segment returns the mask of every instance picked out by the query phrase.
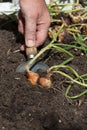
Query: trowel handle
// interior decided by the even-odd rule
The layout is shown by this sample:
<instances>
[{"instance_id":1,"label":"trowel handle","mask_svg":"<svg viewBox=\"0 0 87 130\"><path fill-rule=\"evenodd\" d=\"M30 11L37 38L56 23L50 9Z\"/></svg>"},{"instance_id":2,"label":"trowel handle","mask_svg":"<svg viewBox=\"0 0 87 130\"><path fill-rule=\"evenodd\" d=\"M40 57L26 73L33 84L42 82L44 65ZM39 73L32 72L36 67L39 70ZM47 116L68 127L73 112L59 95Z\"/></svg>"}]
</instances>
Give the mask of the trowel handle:
<instances>
[{"instance_id":1,"label":"trowel handle","mask_svg":"<svg viewBox=\"0 0 87 130\"><path fill-rule=\"evenodd\" d=\"M28 59L33 58L37 53L37 48L35 47L26 47L26 55Z\"/></svg>"}]
</instances>

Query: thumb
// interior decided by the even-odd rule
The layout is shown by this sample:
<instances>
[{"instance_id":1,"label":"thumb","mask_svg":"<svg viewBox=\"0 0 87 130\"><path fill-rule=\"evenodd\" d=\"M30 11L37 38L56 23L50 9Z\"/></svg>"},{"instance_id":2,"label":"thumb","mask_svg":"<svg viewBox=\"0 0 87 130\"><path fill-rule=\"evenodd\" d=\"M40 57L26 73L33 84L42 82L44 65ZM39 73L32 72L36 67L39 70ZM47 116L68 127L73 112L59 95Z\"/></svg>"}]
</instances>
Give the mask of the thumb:
<instances>
[{"instance_id":1,"label":"thumb","mask_svg":"<svg viewBox=\"0 0 87 130\"><path fill-rule=\"evenodd\" d=\"M32 18L28 18L26 19L25 20L25 43L26 47L31 47L35 46L36 32L36 19Z\"/></svg>"}]
</instances>

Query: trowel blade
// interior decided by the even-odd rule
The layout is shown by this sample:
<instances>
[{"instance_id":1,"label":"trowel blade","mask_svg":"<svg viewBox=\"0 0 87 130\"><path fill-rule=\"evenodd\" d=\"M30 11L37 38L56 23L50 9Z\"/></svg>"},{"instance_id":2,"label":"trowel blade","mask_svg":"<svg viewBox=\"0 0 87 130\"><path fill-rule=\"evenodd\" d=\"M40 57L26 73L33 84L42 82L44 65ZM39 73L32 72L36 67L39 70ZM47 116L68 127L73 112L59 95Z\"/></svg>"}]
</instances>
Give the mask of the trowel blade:
<instances>
[{"instance_id":1,"label":"trowel blade","mask_svg":"<svg viewBox=\"0 0 87 130\"><path fill-rule=\"evenodd\" d=\"M30 67L29 70L34 71L32 72L37 72L39 69L45 71L50 67L46 64L40 61L36 61L38 62L34 62ZM29 61L26 61L24 62L17 67L16 72L21 73L25 73L26 69L26 65L27 65Z\"/></svg>"}]
</instances>

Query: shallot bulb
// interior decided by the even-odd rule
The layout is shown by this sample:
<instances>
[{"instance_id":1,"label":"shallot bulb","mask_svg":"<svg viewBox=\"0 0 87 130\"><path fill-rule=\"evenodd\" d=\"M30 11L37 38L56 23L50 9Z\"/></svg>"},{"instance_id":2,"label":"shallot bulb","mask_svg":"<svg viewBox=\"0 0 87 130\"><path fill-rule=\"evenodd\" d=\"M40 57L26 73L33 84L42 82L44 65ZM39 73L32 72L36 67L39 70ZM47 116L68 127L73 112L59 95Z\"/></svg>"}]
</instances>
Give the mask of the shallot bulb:
<instances>
[{"instance_id":1,"label":"shallot bulb","mask_svg":"<svg viewBox=\"0 0 87 130\"><path fill-rule=\"evenodd\" d=\"M38 80L39 78L39 74L31 71L28 71L27 74L28 80L31 84L32 85L34 86L37 85Z\"/></svg>"}]
</instances>

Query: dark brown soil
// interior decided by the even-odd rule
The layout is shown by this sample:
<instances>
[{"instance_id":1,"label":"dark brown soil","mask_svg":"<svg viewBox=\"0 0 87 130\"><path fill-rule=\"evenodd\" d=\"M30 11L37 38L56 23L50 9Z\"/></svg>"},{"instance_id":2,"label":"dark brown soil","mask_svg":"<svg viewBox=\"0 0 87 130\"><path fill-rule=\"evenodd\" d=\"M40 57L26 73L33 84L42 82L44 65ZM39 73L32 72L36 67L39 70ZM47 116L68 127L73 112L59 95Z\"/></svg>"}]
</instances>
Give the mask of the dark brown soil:
<instances>
[{"instance_id":1,"label":"dark brown soil","mask_svg":"<svg viewBox=\"0 0 87 130\"><path fill-rule=\"evenodd\" d=\"M52 76L53 84L52 88L48 89L43 88L39 85L35 87L33 87L29 84L25 75L16 73L16 70L17 66L25 60L25 55L19 52L15 52L20 46L21 41L18 39L22 38L17 34L17 24L13 22L12 24L10 23L0 28L0 130L87 130L87 95L84 96L79 99L74 100L70 100L66 99L64 94L65 90L66 84L64 84L65 80L62 76L58 75L54 75ZM87 73L87 56L86 58L83 54L83 57L79 51L79 53L74 51L75 58L70 64L77 70L79 74L82 74ZM56 55L47 63L50 65L57 64L63 60L64 56L59 54L60 55ZM78 87L73 90L73 94L79 92L79 88ZM3 19L0 19L0 26L4 23ZM81 100L81 105L80 103Z\"/></svg>"}]
</instances>

